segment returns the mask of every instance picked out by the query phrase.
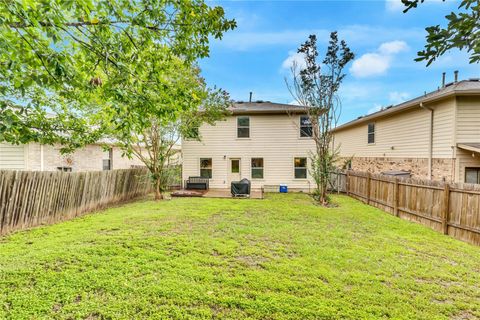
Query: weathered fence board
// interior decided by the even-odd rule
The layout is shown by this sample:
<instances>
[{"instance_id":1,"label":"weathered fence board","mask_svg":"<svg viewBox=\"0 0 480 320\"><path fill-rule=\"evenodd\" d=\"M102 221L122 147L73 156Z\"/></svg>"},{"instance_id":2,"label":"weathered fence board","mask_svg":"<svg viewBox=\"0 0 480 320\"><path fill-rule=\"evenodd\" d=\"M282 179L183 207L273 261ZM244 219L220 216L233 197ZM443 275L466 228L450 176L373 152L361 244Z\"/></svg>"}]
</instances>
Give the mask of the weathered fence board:
<instances>
[{"instance_id":1,"label":"weathered fence board","mask_svg":"<svg viewBox=\"0 0 480 320\"><path fill-rule=\"evenodd\" d=\"M480 185L460 184L450 184L425 180L407 179L371 174L363 172L349 171L345 173L332 173L332 180L342 180L343 189L338 189L346 194L401 218L423 224L435 230L470 243L480 245Z\"/></svg>"},{"instance_id":2,"label":"weathered fence board","mask_svg":"<svg viewBox=\"0 0 480 320\"><path fill-rule=\"evenodd\" d=\"M110 204L131 199L148 193L151 189L146 169L127 169L121 170L70 173L64 172L38 172L16 171L0 171L0 235L5 234L12 231L69 219L90 211L102 208Z\"/></svg>"}]
</instances>

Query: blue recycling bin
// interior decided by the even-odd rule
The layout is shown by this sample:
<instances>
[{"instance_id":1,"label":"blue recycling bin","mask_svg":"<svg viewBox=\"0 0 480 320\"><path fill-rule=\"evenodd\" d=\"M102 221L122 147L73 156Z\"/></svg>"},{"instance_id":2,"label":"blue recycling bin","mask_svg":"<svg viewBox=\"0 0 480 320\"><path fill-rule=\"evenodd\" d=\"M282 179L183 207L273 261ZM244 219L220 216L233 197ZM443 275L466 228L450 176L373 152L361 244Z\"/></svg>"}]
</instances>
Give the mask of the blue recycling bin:
<instances>
[{"instance_id":1,"label":"blue recycling bin","mask_svg":"<svg viewBox=\"0 0 480 320\"><path fill-rule=\"evenodd\" d=\"M280 184L279 191L281 193L287 193L288 191L288 186L285 184Z\"/></svg>"}]
</instances>

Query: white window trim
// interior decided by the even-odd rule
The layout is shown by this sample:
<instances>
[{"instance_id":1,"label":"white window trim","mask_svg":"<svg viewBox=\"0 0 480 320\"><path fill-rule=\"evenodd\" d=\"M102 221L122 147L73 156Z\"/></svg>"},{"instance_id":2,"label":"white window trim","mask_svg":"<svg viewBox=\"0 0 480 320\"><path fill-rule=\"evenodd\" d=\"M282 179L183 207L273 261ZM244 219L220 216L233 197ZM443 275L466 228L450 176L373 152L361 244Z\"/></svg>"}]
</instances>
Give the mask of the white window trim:
<instances>
[{"instance_id":1,"label":"white window trim","mask_svg":"<svg viewBox=\"0 0 480 320\"><path fill-rule=\"evenodd\" d=\"M259 181L265 180L265 158L263 157L257 156L259 157L251 157L250 160L250 177L252 180ZM253 169L252 164L252 160L254 159L262 159L263 163L263 167L261 167L261 168L263 172L263 177L261 178L253 178L252 171ZM259 169L257 166L255 169Z\"/></svg>"},{"instance_id":2,"label":"white window trim","mask_svg":"<svg viewBox=\"0 0 480 320\"><path fill-rule=\"evenodd\" d=\"M312 139L313 137L313 126L311 126L312 128L312 136L308 137L302 137L301 134L302 125L300 124L302 123L301 120L302 117L308 117L309 119L308 115L300 115L298 118L298 125L299 123L298 132L298 138L301 139Z\"/></svg>"},{"instance_id":3,"label":"white window trim","mask_svg":"<svg viewBox=\"0 0 480 320\"><path fill-rule=\"evenodd\" d=\"M371 122L367 123L367 145L375 145L376 143L376 133L377 129L376 122ZM373 135L374 139L374 142L370 143L369 141L368 143L368 139L371 133L369 131L369 125L372 124L374 125Z\"/></svg>"},{"instance_id":4,"label":"white window trim","mask_svg":"<svg viewBox=\"0 0 480 320\"><path fill-rule=\"evenodd\" d=\"M201 177L201 171L202 169L201 164L201 160L204 159L211 159L211 167L212 177L208 179L213 179L213 175L214 171L213 172L214 164L213 157L211 156L203 156L198 158L198 176Z\"/></svg>"},{"instance_id":5,"label":"white window trim","mask_svg":"<svg viewBox=\"0 0 480 320\"><path fill-rule=\"evenodd\" d=\"M292 165L293 180L298 181L305 181L309 179L309 171L308 173L309 160L308 156L294 156L292 159L293 167ZM306 160L306 168L305 166L306 172L306 178L296 178L295 175L295 158L305 158ZM298 168L302 168L304 167L300 167Z\"/></svg>"},{"instance_id":6,"label":"white window trim","mask_svg":"<svg viewBox=\"0 0 480 320\"><path fill-rule=\"evenodd\" d=\"M244 115L240 115L236 117L236 139L243 140L247 140L251 139L251 117L249 116ZM239 127L238 123L238 119L241 117L245 117L249 119L249 127L248 125L249 135L248 137L239 137L238 134L238 129L241 128L248 128L246 127L245 126Z\"/></svg>"}]
</instances>

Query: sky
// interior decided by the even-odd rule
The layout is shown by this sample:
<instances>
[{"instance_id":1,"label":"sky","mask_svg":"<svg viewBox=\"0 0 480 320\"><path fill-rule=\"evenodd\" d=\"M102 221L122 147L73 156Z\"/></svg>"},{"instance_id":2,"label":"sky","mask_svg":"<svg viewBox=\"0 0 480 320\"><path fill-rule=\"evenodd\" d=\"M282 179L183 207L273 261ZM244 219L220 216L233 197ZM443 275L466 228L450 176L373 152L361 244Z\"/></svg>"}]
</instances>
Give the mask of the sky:
<instances>
[{"instance_id":1,"label":"sky","mask_svg":"<svg viewBox=\"0 0 480 320\"><path fill-rule=\"evenodd\" d=\"M438 24L445 25L445 15L456 10L460 2L452 0L444 2L436 0L428 0L416 9L403 14L400 0L338 1L209 1L209 5L219 5L223 7L228 18L234 18L237 22L237 28L226 33L222 40L212 40L210 57L200 61L200 66L208 84L227 90L235 101L249 101L249 91L253 91L253 99L283 103L294 102L285 82L291 74L290 67L293 61L300 61L296 50L312 33L317 35L320 54L324 56L331 31L338 31L340 39L344 39L355 54L355 59L345 70L347 75L340 90L342 109L340 124L378 110L382 107L397 104L437 89L441 84L442 72L447 72L447 82L453 81L453 72L459 69L459 79L480 78L480 64L469 65L467 52L451 51L426 68L426 62L415 62L416 53L424 48L426 34L425 27Z\"/></svg>"}]
</instances>

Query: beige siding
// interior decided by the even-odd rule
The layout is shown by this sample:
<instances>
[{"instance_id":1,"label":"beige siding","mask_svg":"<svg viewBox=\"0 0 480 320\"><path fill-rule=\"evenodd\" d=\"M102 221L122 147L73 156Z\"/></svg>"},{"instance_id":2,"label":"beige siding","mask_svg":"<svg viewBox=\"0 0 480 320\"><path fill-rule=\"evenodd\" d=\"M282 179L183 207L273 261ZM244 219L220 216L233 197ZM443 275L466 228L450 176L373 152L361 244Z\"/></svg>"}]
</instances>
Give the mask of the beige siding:
<instances>
[{"instance_id":1,"label":"beige siding","mask_svg":"<svg viewBox=\"0 0 480 320\"><path fill-rule=\"evenodd\" d=\"M429 158L430 130L430 111L419 108L375 120L375 144L367 144L367 123L361 124L354 127L345 129L340 131L335 134L335 145L340 148L340 153L342 157L370 157L409 158ZM433 158L452 158L454 118L455 111L453 98L440 103L430 105L434 110Z\"/></svg>"},{"instance_id":2,"label":"beige siding","mask_svg":"<svg viewBox=\"0 0 480 320\"><path fill-rule=\"evenodd\" d=\"M480 143L480 96L476 96L472 97L457 97L457 130L456 135L457 143Z\"/></svg>"},{"instance_id":3,"label":"beige siding","mask_svg":"<svg viewBox=\"0 0 480 320\"><path fill-rule=\"evenodd\" d=\"M471 96L469 97L457 97L457 113L456 117L457 121L456 126L456 143L480 143L480 96ZM476 153L459 149L457 147L456 158L456 182L465 182L465 167L480 167L480 153Z\"/></svg>"},{"instance_id":4,"label":"beige siding","mask_svg":"<svg viewBox=\"0 0 480 320\"><path fill-rule=\"evenodd\" d=\"M452 99L445 100L428 106L434 108L433 144L433 158L454 158L454 149L455 143L454 139L455 121L455 101L452 97Z\"/></svg>"},{"instance_id":5,"label":"beige siding","mask_svg":"<svg viewBox=\"0 0 480 320\"><path fill-rule=\"evenodd\" d=\"M21 170L25 169L25 145L13 145L4 143L0 143L0 170L4 169L13 170Z\"/></svg>"},{"instance_id":6,"label":"beige siding","mask_svg":"<svg viewBox=\"0 0 480 320\"><path fill-rule=\"evenodd\" d=\"M229 117L223 121L219 121L215 126L203 125L200 129L202 142L186 140L182 142L183 172L184 180L190 176L198 176L200 172L199 158L212 158L213 166L213 176L210 182L210 188L229 188L229 158L241 158L241 177L251 179L251 158L259 157L264 159L264 179L252 179L252 188L258 188L264 185L274 185L285 183L291 188L298 188L308 190L309 186L313 186L313 181L308 173L308 179L294 179L294 157L309 157L309 152L314 149L314 142L310 139L300 138L298 126L299 116L277 115L251 115L250 120L250 139L237 139L236 116Z\"/></svg>"},{"instance_id":7,"label":"beige siding","mask_svg":"<svg viewBox=\"0 0 480 320\"><path fill-rule=\"evenodd\" d=\"M404 158L411 157L428 158L429 132L429 122L430 116L428 112L419 108L418 110L408 112L375 121L375 144L367 144L367 123L359 125L355 127L343 130L335 134L335 145L340 147L340 155L346 157L350 156L363 157L400 157Z\"/></svg>"},{"instance_id":8,"label":"beige siding","mask_svg":"<svg viewBox=\"0 0 480 320\"><path fill-rule=\"evenodd\" d=\"M39 171L42 170L42 148L43 150L43 171L53 171L58 170L58 167L72 167L72 171L94 171L103 170L102 160L108 158L108 153L104 152L102 147L98 145L89 145L83 148L77 150L73 153L68 155L62 155L60 152L60 146L54 146L44 145L43 147L38 144L29 144L27 148L28 160L27 170ZM143 165L137 158L128 159L127 157L122 157L122 153L120 149L114 147L113 152L113 169L124 169L129 168L133 165Z\"/></svg>"},{"instance_id":9,"label":"beige siding","mask_svg":"<svg viewBox=\"0 0 480 320\"><path fill-rule=\"evenodd\" d=\"M476 153L460 149L457 149L457 159L456 157L457 165L457 170L458 174L456 177L456 182L465 182L465 168L470 167L480 167L480 153Z\"/></svg>"}]
</instances>

